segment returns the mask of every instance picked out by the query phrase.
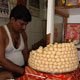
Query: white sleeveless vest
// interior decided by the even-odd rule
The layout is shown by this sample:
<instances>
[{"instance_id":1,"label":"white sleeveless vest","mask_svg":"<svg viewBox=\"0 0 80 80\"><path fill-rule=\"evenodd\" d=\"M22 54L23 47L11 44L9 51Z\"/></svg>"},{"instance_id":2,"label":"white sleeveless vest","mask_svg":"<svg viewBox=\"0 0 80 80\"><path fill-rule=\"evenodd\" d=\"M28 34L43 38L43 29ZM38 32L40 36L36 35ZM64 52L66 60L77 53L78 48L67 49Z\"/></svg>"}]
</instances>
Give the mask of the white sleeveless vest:
<instances>
[{"instance_id":1,"label":"white sleeveless vest","mask_svg":"<svg viewBox=\"0 0 80 80\"><path fill-rule=\"evenodd\" d=\"M4 25L4 27L6 31L9 38L9 43L5 50L5 57L9 60L13 62L13 63L17 65L22 66L24 65L24 58L22 52L22 51L24 48L24 43L21 33L20 36L21 42L19 48L17 50L13 45L13 44L11 36L9 31L7 25Z\"/></svg>"}]
</instances>

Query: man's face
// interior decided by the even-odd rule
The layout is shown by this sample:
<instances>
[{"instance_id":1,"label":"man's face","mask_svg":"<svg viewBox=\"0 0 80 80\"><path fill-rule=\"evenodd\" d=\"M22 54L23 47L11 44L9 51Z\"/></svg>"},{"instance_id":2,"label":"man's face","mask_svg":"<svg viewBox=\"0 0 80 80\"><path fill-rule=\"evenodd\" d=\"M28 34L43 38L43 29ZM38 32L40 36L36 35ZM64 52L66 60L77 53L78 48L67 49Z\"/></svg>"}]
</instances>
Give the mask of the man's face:
<instances>
[{"instance_id":1,"label":"man's face","mask_svg":"<svg viewBox=\"0 0 80 80\"><path fill-rule=\"evenodd\" d=\"M17 20L13 19L12 22L12 26L15 31L20 33L26 30L26 25L29 23L19 19Z\"/></svg>"}]
</instances>

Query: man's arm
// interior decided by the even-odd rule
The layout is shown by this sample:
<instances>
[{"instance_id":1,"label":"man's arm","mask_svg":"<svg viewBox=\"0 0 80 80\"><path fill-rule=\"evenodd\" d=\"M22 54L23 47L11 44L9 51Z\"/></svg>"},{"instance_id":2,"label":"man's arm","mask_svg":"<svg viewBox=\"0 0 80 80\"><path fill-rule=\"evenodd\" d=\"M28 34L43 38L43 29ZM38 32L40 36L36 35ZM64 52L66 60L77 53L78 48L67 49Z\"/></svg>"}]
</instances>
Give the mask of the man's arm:
<instances>
[{"instance_id":1,"label":"man's arm","mask_svg":"<svg viewBox=\"0 0 80 80\"><path fill-rule=\"evenodd\" d=\"M28 63L28 60L29 56L27 43L27 37L26 32L23 32L22 34L24 42L24 50L22 52L27 66Z\"/></svg>"},{"instance_id":2,"label":"man's arm","mask_svg":"<svg viewBox=\"0 0 80 80\"><path fill-rule=\"evenodd\" d=\"M5 57L5 39L4 34L1 28L0 29L0 65L4 68L10 71L15 72L20 74L24 74L24 69L16 65L7 59ZM15 56L16 56L16 55L15 54Z\"/></svg>"}]
</instances>

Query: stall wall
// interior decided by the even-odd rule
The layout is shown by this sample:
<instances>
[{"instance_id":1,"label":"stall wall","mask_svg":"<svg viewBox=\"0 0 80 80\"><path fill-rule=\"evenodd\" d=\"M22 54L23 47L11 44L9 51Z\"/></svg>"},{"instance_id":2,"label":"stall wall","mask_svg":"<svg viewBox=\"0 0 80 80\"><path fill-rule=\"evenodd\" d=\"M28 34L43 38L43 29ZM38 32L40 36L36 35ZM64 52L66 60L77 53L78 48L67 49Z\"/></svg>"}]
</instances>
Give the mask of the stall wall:
<instances>
[{"instance_id":1,"label":"stall wall","mask_svg":"<svg viewBox=\"0 0 80 80\"><path fill-rule=\"evenodd\" d=\"M80 25L80 15L70 15L70 17L68 19L68 23L79 23ZM80 62L80 51L78 51L79 59Z\"/></svg>"},{"instance_id":2,"label":"stall wall","mask_svg":"<svg viewBox=\"0 0 80 80\"><path fill-rule=\"evenodd\" d=\"M61 16L57 15L55 15L54 19L54 23L57 24L62 24L63 22L63 18Z\"/></svg>"},{"instance_id":3,"label":"stall wall","mask_svg":"<svg viewBox=\"0 0 80 80\"><path fill-rule=\"evenodd\" d=\"M80 15L70 15L68 19L68 23L80 23Z\"/></svg>"},{"instance_id":4,"label":"stall wall","mask_svg":"<svg viewBox=\"0 0 80 80\"><path fill-rule=\"evenodd\" d=\"M56 14L54 18L54 42L62 42L62 37L63 33L62 35L63 31L63 17L59 15Z\"/></svg>"},{"instance_id":5,"label":"stall wall","mask_svg":"<svg viewBox=\"0 0 80 80\"><path fill-rule=\"evenodd\" d=\"M27 25L27 27L26 31L28 36L28 44L29 50L32 46L32 44L33 46L35 42L36 43L42 39L44 38L44 33L42 24L42 20L40 18L36 17L32 17L32 21Z\"/></svg>"}]
</instances>

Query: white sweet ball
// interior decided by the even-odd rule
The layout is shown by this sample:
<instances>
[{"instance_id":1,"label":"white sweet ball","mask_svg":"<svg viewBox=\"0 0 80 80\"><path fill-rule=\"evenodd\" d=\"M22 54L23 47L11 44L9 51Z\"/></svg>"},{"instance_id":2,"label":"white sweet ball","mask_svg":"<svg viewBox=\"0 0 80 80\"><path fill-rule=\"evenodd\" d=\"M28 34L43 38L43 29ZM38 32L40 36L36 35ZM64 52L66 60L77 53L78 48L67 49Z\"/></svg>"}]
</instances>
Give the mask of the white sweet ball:
<instances>
[{"instance_id":1,"label":"white sweet ball","mask_svg":"<svg viewBox=\"0 0 80 80\"><path fill-rule=\"evenodd\" d=\"M72 43L64 43L60 44L62 43L57 44L59 43L51 44L50 44L43 48L41 45L37 50L32 50L30 53L28 61L30 67L32 67L32 68L37 70L40 71L46 72L50 72L63 73L61 72L65 73L63 72L69 72L74 70L78 67L79 63L79 59L77 50L74 44L75 43L70 42Z\"/></svg>"}]
</instances>

